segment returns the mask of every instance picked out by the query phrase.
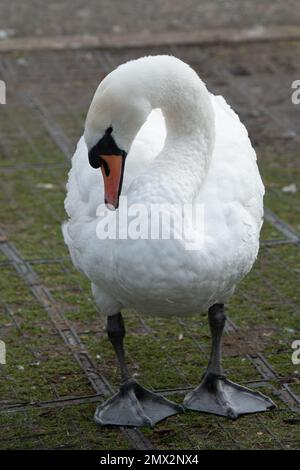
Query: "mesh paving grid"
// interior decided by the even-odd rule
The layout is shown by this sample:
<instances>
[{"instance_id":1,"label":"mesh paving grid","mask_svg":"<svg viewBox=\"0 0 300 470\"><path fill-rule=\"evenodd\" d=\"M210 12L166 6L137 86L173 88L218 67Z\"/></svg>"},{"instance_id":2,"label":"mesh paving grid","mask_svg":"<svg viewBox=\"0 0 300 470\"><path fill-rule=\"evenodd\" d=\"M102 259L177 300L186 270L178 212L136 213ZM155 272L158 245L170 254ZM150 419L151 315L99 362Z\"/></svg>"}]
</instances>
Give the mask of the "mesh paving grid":
<instances>
[{"instance_id":1,"label":"mesh paving grid","mask_svg":"<svg viewBox=\"0 0 300 470\"><path fill-rule=\"evenodd\" d=\"M0 61L0 78L6 81L8 90L7 105L0 107L1 201L0 263L2 272L0 302L0 336L7 344L7 366L0 366L0 448L52 449L56 448L105 449L149 448L170 449L249 449L300 448L300 369L291 362L291 342L300 336L299 296L300 256L299 193L282 192L283 186L299 182L299 108L290 102L291 82L300 77L299 42L278 42L266 44L204 47L179 47L115 50L91 50L2 54ZM62 239L60 226L65 217L63 203L67 175L75 145L82 132L85 113L98 82L118 64L142 54L171 53L190 63L203 78L214 93L223 94L245 122L258 153L260 166L266 186L266 215L259 258L252 272L243 282L228 307L229 319L224 340L224 364L231 379L258 389L272 397L278 406L276 411L260 415L246 416L234 422L219 417L194 413L187 413L173 417L151 429L98 429L92 420L96 404L106 399L119 384L114 354L105 334L105 321L92 299L89 284L73 267ZM179 401L199 381L209 353L209 333L205 314L185 319L173 318L166 324L164 319L143 318L129 310L126 315L128 360L132 371L143 384ZM157 360L163 373L157 375Z\"/></svg>"}]
</instances>

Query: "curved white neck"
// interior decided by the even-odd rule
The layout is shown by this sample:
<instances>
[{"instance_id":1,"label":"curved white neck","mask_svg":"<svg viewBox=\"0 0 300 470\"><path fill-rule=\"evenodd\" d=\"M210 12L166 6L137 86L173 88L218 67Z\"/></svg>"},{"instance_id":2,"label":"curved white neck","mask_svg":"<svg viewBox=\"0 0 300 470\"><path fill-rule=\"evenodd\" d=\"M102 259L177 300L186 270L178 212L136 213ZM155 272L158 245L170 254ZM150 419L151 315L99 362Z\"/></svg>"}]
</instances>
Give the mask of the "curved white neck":
<instances>
[{"instance_id":1,"label":"curved white neck","mask_svg":"<svg viewBox=\"0 0 300 470\"><path fill-rule=\"evenodd\" d=\"M140 128L153 108L161 108L165 118L167 134L164 148L140 179L131 183L130 188L131 193L138 186L148 185L150 200L173 202L191 202L198 193L206 174L213 149L215 131L214 114L208 91L194 70L180 60L170 56L150 56L123 64L106 77L97 89L89 110L86 123L85 137L90 147L96 143L105 130L113 121L114 136L119 147L128 150Z\"/></svg>"},{"instance_id":2,"label":"curved white neck","mask_svg":"<svg viewBox=\"0 0 300 470\"><path fill-rule=\"evenodd\" d=\"M167 135L165 145L162 151L154 161L145 175L144 182L151 180L160 184L153 184L153 197L157 201L165 201L172 202L176 201L191 202L198 192L205 177L213 150L215 134L214 114L209 94L204 84L190 67L176 59L164 68L159 69L155 66L151 71L151 61L143 73L147 74L148 80L145 80L140 92L149 100L151 108L160 108L165 116ZM152 80L149 86L149 76Z\"/></svg>"}]
</instances>

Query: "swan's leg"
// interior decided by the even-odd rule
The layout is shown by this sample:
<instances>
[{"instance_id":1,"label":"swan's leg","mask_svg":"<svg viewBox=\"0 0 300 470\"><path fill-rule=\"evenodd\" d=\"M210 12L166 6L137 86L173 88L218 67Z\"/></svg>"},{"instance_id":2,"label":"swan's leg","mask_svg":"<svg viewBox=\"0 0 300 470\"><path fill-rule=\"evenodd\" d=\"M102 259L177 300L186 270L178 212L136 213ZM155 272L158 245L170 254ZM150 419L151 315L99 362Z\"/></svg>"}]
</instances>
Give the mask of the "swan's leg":
<instances>
[{"instance_id":1,"label":"swan's leg","mask_svg":"<svg viewBox=\"0 0 300 470\"><path fill-rule=\"evenodd\" d=\"M122 382L126 382L130 377L125 357L124 344L124 338L126 333L123 318L120 312L119 314L113 315L108 317L107 322L107 334L112 345L116 353L118 359Z\"/></svg>"},{"instance_id":2,"label":"swan's leg","mask_svg":"<svg viewBox=\"0 0 300 470\"><path fill-rule=\"evenodd\" d=\"M118 359L121 376L121 382L120 391L114 395L108 400L97 408L95 415L95 421L101 425L138 426L151 426L169 416L183 411L182 406L176 404L158 394L153 393L140 385L130 376L125 359L124 345L123 344L125 333L124 323L121 313L108 317L107 328L107 333L116 353Z\"/></svg>"},{"instance_id":3,"label":"swan's leg","mask_svg":"<svg viewBox=\"0 0 300 470\"><path fill-rule=\"evenodd\" d=\"M208 316L212 340L211 353L207 369L199 386L185 397L184 404L185 408L193 410L206 412L229 417L235 419L240 415L250 413L266 411L275 406L271 399L258 392L254 391L230 381L227 379L221 364L221 347L222 335L225 324L226 318L223 304L215 304L208 310Z\"/></svg>"}]
</instances>

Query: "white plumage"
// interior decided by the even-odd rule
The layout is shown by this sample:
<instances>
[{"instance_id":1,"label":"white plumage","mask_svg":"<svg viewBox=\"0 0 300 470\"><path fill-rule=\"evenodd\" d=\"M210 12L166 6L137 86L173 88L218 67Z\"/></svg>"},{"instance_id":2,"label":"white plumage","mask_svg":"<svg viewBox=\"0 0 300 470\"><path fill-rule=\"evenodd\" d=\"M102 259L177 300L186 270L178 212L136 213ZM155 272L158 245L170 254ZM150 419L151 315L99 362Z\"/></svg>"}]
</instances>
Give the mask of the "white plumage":
<instances>
[{"instance_id":1,"label":"white plumage","mask_svg":"<svg viewBox=\"0 0 300 470\"><path fill-rule=\"evenodd\" d=\"M99 86L89 112L85 134L86 139L91 146L101 137L101 111L104 115L109 110L108 124L119 117L123 110L131 107L131 101L141 100L138 106L146 108L142 117L148 121L140 128L130 129L127 142L126 128L130 115L116 128L115 139L121 148L130 148L126 161L122 194L127 196L129 205L139 203L149 207L150 203L182 205L186 203L204 204L204 240L199 250L188 251L181 240L98 240L96 233L97 222L96 209L104 200L103 180L100 171L91 167L88 162L88 151L84 136L80 139L73 159L67 187L68 191L65 204L69 219L62 229L74 263L91 281L95 299L104 314L111 315L126 307L134 308L145 314L182 315L198 312L216 303L226 302L239 282L250 270L256 258L259 246L259 235L262 223L264 189L256 163L256 157L244 125L222 97L209 94L203 83L191 68L177 59L168 56L145 57L123 65L110 74ZM106 100L102 112L101 97L106 94ZM139 130L131 146L130 137Z\"/></svg>"},{"instance_id":2,"label":"white plumage","mask_svg":"<svg viewBox=\"0 0 300 470\"><path fill-rule=\"evenodd\" d=\"M63 225L63 233L74 263L91 281L94 296L103 313L107 315L107 332L118 358L122 379L120 391L96 409L95 420L100 425L112 424L138 426L151 425L182 410L181 406L144 388L131 377L126 364L123 342L125 333L121 310L129 306L147 315L188 315L207 309L212 339L212 347L207 369L199 386L184 398L185 409L214 413L235 419L241 414L268 410L275 406L272 401L260 393L234 383L227 379L221 364L221 338L225 323L224 303L228 301L238 283L248 273L256 259L263 216L263 201L264 189L256 163L256 156L244 126L222 97L210 94L195 72L181 61L169 55L142 58L120 66L103 80L95 94L87 116L84 135L80 140L71 164L65 206L70 219ZM140 207L139 218L140 227L151 226L147 236L134 236L103 237L107 228L103 223L103 214L111 224L118 217L123 231L129 213L135 208L137 203ZM157 211L161 212L161 221L171 220L169 237L149 237L152 227L158 228ZM184 212L184 235L174 222L187 206L197 212L195 218L191 212ZM120 187L127 204L120 204L117 211L109 211L103 204L104 199L117 207ZM188 243L195 237L192 251Z\"/></svg>"}]
</instances>

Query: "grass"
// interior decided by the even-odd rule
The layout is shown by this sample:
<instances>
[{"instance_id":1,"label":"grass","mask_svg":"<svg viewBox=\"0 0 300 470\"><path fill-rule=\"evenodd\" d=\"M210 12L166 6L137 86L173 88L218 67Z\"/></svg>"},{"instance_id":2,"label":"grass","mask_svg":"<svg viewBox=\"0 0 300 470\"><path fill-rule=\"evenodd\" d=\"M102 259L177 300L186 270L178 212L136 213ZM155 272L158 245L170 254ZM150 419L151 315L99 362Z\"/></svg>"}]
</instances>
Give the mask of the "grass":
<instances>
[{"instance_id":1,"label":"grass","mask_svg":"<svg viewBox=\"0 0 300 470\"><path fill-rule=\"evenodd\" d=\"M116 389L118 382L115 357L104 330L104 320L95 307L90 291L89 282L73 268L62 238L60 223L65 217L63 205L68 168L46 168L29 167L13 171L10 166L25 164L65 164L65 158L44 129L29 112L19 108L15 110L19 127L26 130L25 136L16 132L14 123L0 115L1 132L8 142L0 148L3 170L0 215L5 233L24 258L35 262L32 266L43 285L47 287L100 370ZM300 339L299 300L300 254L298 246L282 245L274 247L263 247L254 268L244 281L228 307L230 316L239 328L239 332L226 333L224 343L224 364L231 379L245 383L262 379L250 360L251 354L263 353L278 375L278 379L270 382L276 389L280 389L282 381L287 381L295 393L300 393L300 367L291 363L291 344L294 339ZM56 331L45 310L32 295L28 287L10 264L2 264L1 288L0 337L7 343L7 365L0 367L1 400L4 404L33 403L67 397L79 397L93 395L94 391L79 365ZM191 387L197 384L205 367L210 345L206 315L201 315L181 321L173 317L167 324L162 319L146 318L146 329L135 312L127 311L126 318L128 334L126 338L130 368L142 383L153 388ZM213 416L188 412L171 418L152 429L142 429L156 447L163 449L197 448L202 449L273 449L282 446L287 449L300 448L300 429L293 421L297 415L279 398L273 396L279 407L278 411L258 416L245 416L235 422ZM121 449L130 448L130 444L118 429L98 429L92 420L96 403L80 403L39 409L35 406L28 406L24 411L0 409L0 449L38 448ZM297 155L288 156L289 165L285 165L280 155L272 158L270 150L266 149L262 170L267 189L266 203L278 216L299 230L299 217L297 211L290 208L299 208L299 194L282 193L281 188L299 178L299 168L295 168ZM262 240L282 239L283 235L266 222L262 234ZM60 117L59 125L68 127L68 115ZM270 395L270 388L260 385L259 389ZM179 402L183 399L182 394L172 397ZM1 255L0 263L7 260ZM44 258L53 262L42 262Z\"/></svg>"}]
</instances>

